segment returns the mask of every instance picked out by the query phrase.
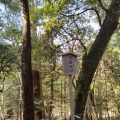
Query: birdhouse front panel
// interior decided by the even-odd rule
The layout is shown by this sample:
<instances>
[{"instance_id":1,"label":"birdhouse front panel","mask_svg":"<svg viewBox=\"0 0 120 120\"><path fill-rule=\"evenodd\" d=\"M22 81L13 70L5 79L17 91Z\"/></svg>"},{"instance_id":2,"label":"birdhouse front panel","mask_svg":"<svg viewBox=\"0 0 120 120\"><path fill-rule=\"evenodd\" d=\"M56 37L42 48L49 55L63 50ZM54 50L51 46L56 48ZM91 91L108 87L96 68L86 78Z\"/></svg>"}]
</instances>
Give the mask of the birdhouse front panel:
<instances>
[{"instance_id":1,"label":"birdhouse front panel","mask_svg":"<svg viewBox=\"0 0 120 120\"><path fill-rule=\"evenodd\" d=\"M68 73L68 75L72 74L70 75L75 74L77 74L77 56L71 54L67 54L62 56L63 69L63 73L67 75Z\"/></svg>"}]
</instances>

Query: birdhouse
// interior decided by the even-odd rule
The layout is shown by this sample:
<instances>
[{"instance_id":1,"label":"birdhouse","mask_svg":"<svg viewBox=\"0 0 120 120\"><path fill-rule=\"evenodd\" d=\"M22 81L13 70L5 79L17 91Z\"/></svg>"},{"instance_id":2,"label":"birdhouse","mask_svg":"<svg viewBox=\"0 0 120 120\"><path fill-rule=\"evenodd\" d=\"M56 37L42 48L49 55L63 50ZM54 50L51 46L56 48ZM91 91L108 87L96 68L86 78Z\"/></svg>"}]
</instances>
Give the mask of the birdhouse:
<instances>
[{"instance_id":1,"label":"birdhouse","mask_svg":"<svg viewBox=\"0 0 120 120\"><path fill-rule=\"evenodd\" d=\"M74 75L78 73L77 66L77 55L71 52L67 52L67 53L62 54L62 59L63 69L63 73L67 75Z\"/></svg>"}]
</instances>

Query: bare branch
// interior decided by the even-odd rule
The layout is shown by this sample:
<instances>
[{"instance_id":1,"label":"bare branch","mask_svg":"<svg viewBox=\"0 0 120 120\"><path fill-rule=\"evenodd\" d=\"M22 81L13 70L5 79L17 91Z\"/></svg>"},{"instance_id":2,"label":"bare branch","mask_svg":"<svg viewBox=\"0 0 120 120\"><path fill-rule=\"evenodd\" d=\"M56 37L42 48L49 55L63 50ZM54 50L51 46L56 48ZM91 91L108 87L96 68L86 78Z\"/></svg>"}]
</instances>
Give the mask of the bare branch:
<instances>
[{"instance_id":1,"label":"bare branch","mask_svg":"<svg viewBox=\"0 0 120 120\"><path fill-rule=\"evenodd\" d=\"M70 40L66 42L59 45L53 50L51 55L49 56L52 57L57 50L58 49L62 46L71 42L72 41L74 40Z\"/></svg>"},{"instance_id":2,"label":"bare branch","mask_svg":"<svg viewBox=\"0 0 120 120\"><path fill-rule=\"evenodd\" d=\"M94 10L91 8L87 8L89 9L86 9L83 11L79 13L75 14L67 15L62 13L60 14L66 17L73 17L84 13L90 10Z\"/></svg>"},{"instance_id":3,"label":"bare branch","mask_svg":"<svg viewBox=\"0 0 120 120\"><path fill-rule=\"evenodd\" d=\"M98 20L100 26L101 28L102 22L101 24L101 19L99 13L95 8L94 10L96 13Z\"/></svg>"},{"instance_id":4,"label":"bare branch","mask_svg":"<svg viewBox=\"0 0 120 120\"><path fill-rule=\"evenodd\" d=\"M98 21L100 26L100 28L102 24L100 16L98 10L94 8L90 8L86 9L83 11L79 13L75 14L68 15L64 14L60 14L66 17L73 17L84 13L90 10L94 10L98 18Z\"/></svg>"},{"instance_id":5,"label":"bare branch","mask_svg":"<svg viewBox=\"0 0 120 120\"><path fill-rule=\"evenodd\" d=\"M72 40L78 40L83 48L85 53L85 57L87 54L87 49L83 42L77 37L73 37L73 35L68 32L63 28L64 32L66 32L70 37L71 35ZM84 35L83 34L83 36L84 36Z\"/></svg>"}]
</instances>

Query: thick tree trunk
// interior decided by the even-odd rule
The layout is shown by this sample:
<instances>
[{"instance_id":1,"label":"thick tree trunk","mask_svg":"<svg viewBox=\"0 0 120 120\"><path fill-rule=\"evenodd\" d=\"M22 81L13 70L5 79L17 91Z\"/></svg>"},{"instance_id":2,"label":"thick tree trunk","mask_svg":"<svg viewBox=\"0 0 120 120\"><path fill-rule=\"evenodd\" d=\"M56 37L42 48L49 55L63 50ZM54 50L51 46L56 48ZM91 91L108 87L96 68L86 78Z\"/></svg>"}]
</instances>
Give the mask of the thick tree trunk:
<instances>
[{"instance_id":1,"label":"thick tree trunk","mask_svg":"<svg viewBox=\"0 0 120 120\"><path fill-rule=\"evenodd\" d=\"M106 12L106 16L104 20L100 30L87 56L83 62L83 65L77 81L76 91L75 98L75 114L81 117L82 120L83 118L83 116L85 108L87 98L90 87L93 77L98 65L100 60L102 56L105 51L106 47L109 42L110 39L112 35L116 29L118 24L118 20L120 15L120 0L112 0L112 2L110 6L108 11ZM78 119L76 118L76 120L80 120Z\"/></svg>"},{"instance_id":2,"label":"thick tree trunk","mask_svg":"<svg viewBox=\"0 0 120 120\"><path fill-rule=\"evenodd\" d=\"M33 90L33 83L32 78L31 61L31 41L30 28L29 11L28 4L28 0L20 0L21 6L22 15L23 23L23 48L21 57L22 67L22 79L23 95L23 120L34 120L34 107Z\"/></svg>"}]
</instances>

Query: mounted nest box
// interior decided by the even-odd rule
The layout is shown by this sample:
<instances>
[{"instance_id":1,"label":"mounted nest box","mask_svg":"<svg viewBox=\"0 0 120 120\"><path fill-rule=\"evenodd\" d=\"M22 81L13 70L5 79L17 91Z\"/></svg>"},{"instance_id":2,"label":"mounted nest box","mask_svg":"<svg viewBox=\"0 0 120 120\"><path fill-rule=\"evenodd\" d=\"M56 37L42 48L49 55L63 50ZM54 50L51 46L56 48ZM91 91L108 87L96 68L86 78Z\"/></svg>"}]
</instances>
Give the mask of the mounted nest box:
<instances>
[{"instance_id":1,"label":"mounted nest box","mask_svg":"<svg viewBox=\"0 0 120 120\"><path fill-rule=\"evenodd\" d=\"M78 73L77 64L77 54L71 52L67 52L67 53L62 54L62 59L63 69L63 73L66 75L74 75Z\"/></svg>"}]
</instances>

